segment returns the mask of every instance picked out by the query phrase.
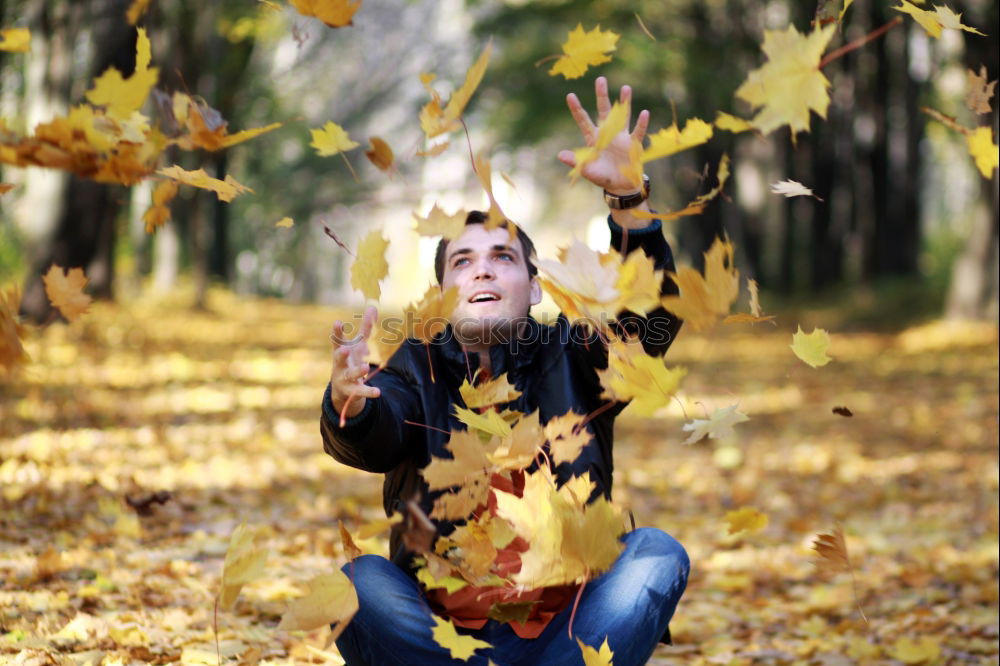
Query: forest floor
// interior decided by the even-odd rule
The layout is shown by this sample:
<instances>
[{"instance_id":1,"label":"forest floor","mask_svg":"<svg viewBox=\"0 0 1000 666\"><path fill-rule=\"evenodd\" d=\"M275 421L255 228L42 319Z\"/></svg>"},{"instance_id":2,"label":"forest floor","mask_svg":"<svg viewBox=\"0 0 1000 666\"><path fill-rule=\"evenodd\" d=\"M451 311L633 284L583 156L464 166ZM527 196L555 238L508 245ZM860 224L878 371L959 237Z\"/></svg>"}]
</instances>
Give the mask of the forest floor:
<instances>
[{"instance_id":1,"label":"forest floor","mask_svg":"<svg viewBox=\"0 0 1000 666\"><path fill-rule=\"evenodd\" d=\"M931 322L901 331L861 331L830 321L832 364L813 370L788 349L796 324L821 324L779 317L779 324L722 326L704 335L683 331L668 360L689 369L678 403L657 420L621 416L616 436L616 499L634 512L637 524L664 528L685 544L693 563L690 582L671 625L675 645L658 647L651 664L998 663L998 343L996 326ZM319 403L328 372L330 309L245 300L214 292L207 312L193 312L168 301L125 307L101 305L71 326L56 323L28 343L32 361L17 380L0 383L0 662L31 664L217 663L212 610L230 534L239 523L269 526L267 575L245 587L233 611L218 614L219 650L225 663L341 663L324 629L302 635L277 631L277 622L306 579L345 563L337 521L352 529L381 514L381 478L338 465L323 453L318 430ZM682 446L684 422L734 403L750 417L730 438ZM840 525L846 535L853 574L820 575L811 542ZM728 537L724 515L750 505L770 517L765 530ZM386 541L378 536L360 543L369 552L386 552ZM837 415L833 407L847 407L854 416Z\"/></svg>"}]
</instances>

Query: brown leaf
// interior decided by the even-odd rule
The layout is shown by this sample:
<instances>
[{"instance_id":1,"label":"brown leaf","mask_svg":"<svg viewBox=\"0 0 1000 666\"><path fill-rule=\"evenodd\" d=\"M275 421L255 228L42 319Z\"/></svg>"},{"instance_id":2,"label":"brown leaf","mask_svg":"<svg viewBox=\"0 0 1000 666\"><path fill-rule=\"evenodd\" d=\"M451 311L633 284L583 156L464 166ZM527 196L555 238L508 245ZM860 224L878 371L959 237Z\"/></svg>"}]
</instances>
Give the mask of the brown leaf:
<instances>
[{"instance_id":1,"label":"brown leaf","mask_svg":"<svg viewBox=\"0 0 1000 666\"><path fill-rule=\"evenodd\" d=\"M835 406L832 410L833 413L841 416L848 417L852 417L853 415L852 411L848 407L844 406Z\"/></svg>"},{"instance_id":2,"label":"brown leaf","mask_svg":"<svg viewBox=\"0 0 1000 666\"><path fill-rule=\"evenodd\" d=\"M379 137L374 136L369 139L371 148L365 151L365 155L379 170L386 171L393 165L394 159L394 154L388 143Z\"/></svg>"},{"instance_id":3,"label":"brown leaf","mask_svg":"<svg viewBox=\"0 0 1000 666\"><path fill-rule=\"evenodd\" d=\"M72 268L65 274L63 268L54 263L43 277L46 293L52 305L57 308L68 321L74 321L88 310L91 303L91 297L82 292L88 281L81 268Z\"/></svg>"},{"instance_id":4,"label":"brown leaf","mask_svg":"<svg viewBox=\"0 0 1000 666\"><path fill-rule=\"evenodd\" d=\"M966 104L969 109L978 114L983 114L990 113L992 109L991 104L991 99L995 93L995 88L997 84L997 80L992 81L987 83L987 70L985 65L981 65L980 70L978 75L971 70L967 70L968 89L966 99Z\"/></svg>"},{"instance_id":5,"label":"brown leaf","mask_svg":"<svg viewBox=\"0 0 1000 666\"><path fill-rule=\"evenodd\" d=\"M850 571L851 567L846 543L842 529L838 525L832 534L819 534L813 542L813 549L817 551L819 558L817 562L817 570L824 573L834 573Z\"/></svg>"},{"instance_id":6,"label":"brown leaf","mask_svg":"<svg viewBox=\"0 0 1000 666\"><path fill-rule=\"evenodd\" d=\"M362 551L355 543L349 532L345 527L341 521L338 521L339 530L343 546L344 553L347 555L350 560L355 559L361 555Z\"/></svg>"}]
</instances>

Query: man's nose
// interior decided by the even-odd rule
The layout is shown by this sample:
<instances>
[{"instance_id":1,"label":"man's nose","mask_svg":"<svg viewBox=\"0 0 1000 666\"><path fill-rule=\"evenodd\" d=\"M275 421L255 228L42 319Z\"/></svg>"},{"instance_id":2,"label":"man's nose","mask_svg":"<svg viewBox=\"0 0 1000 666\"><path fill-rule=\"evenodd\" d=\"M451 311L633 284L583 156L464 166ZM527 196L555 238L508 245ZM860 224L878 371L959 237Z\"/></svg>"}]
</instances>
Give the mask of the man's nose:
<instances>
[{"instance_id":1,"label":"man's nose","mask_svg":"<svg viewBox=\"0 0 1000 666\"><path fill-rule=\"evenodd\" d=\"M488 259L484 259L477 262L474 275L475 279L493 279L495 275L493 268Z\"/></svg>"}]
</instances>

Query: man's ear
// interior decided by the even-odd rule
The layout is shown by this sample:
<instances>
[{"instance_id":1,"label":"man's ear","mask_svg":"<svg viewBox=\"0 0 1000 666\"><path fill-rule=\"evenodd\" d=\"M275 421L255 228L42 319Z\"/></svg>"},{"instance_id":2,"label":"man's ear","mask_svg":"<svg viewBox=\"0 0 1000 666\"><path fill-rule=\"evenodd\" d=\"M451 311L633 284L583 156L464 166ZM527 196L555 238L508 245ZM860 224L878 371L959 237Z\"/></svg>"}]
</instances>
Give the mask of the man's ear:
<instances>
[{"instance_id":1,"label":"man's ear","mask_svg":"<svg viewBox=\"0 0 1000 666\"><path fill-rule=\"evenodd\" d=\"M538 305L542 299L542 290L536 278L532 276L530 286L530 305Z\"/></svg>"}]
</instances>

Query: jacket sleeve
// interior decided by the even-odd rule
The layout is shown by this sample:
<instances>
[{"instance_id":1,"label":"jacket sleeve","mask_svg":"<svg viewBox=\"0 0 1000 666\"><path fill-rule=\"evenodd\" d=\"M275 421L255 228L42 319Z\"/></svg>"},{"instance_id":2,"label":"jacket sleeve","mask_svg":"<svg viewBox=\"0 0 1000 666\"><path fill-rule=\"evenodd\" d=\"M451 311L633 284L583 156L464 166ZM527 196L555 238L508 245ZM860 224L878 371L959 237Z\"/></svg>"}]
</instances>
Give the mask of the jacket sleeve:
<instances>
[{"instance_id":1,"label":"jacket sleeve","mask_svg":"<svg viewBox=\"0 0 1000 666\"><path fill-rule=\"evenodd\" d=\"M613 221L609 214L608 221L611 232L611 246L626 256L633 251L640 249L649 257L653 259L655 269L665 271L660 287L661 296L676 295L678 291L676 284L666 273L676 271L671 249L662 232L662 222L658 219L653 220L649 226L639 229L624 229ZM665 353L675 338L682 324L680 319L659 305L644 316L628 311L619 313L617 322L626 334L638 336L646 352L651 355L661 355Z\"/></svg>"},{"instance_id":2,"label":"jacket sleeve","mask_svg":"<svg viewBox=\"0 0 1000 666\"><path fill-rule=\"evenodd\" d=\"M321 423L324 451L343 464L370 472L385 473L399 465L407 456L405 420L423 423L421 403L419 397L411 384L393 368L388 367L375 374L368 383L379 388L381 393L379 398L367 399L364 407L360 413L346 421L344 427L339 426L339 417L330 401L330 385L326 387L323 397Z\"/></svg>"}]
</instances>

